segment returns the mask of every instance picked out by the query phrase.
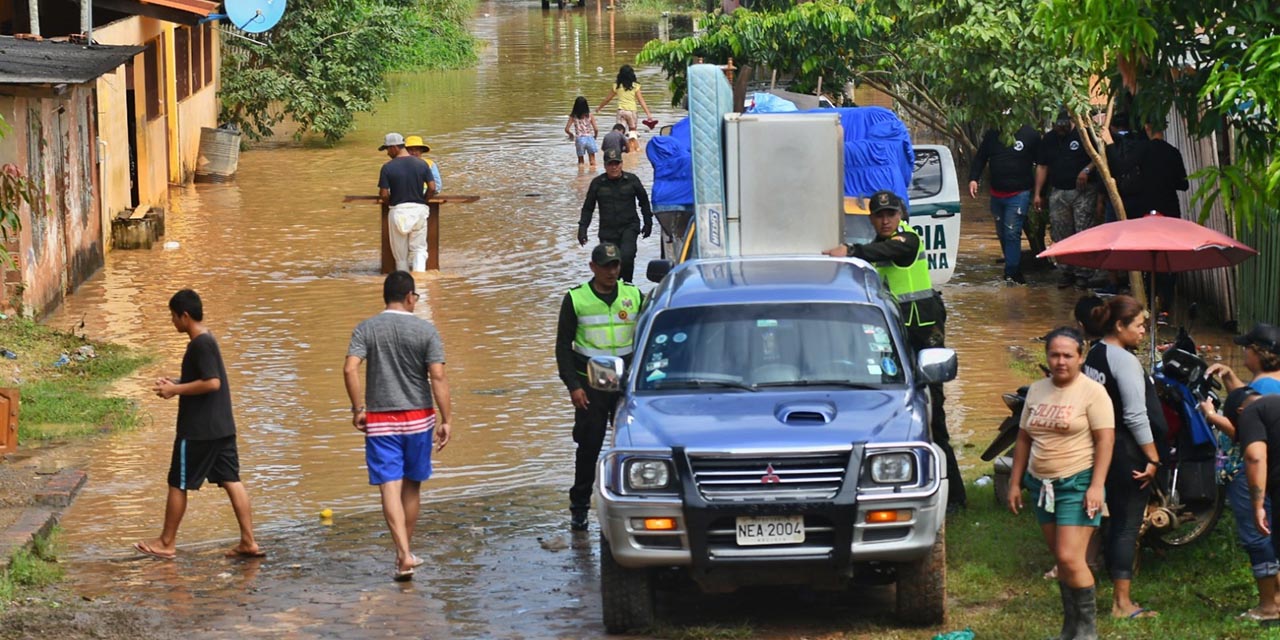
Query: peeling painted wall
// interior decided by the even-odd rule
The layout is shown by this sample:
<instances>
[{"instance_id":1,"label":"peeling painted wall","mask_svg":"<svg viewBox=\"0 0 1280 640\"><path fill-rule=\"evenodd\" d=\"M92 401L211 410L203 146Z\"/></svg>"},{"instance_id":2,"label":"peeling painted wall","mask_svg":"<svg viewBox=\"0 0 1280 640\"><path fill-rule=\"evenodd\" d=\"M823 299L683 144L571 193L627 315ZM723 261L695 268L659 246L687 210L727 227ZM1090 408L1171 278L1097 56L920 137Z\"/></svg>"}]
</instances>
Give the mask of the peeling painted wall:
<instances>
[{"instance_id":1,"label":"peeling painted wall","mask_svg":"<svg viewBox=\"0 0 1280 640\"><path fill-rule=\"evenodd\" d=\"M11 133L0 146L0 163L12 162L42 186L42 198L31 206L23 206L20 212L22 228L13 251L17 278L7 275L4 306L18 306L25 315L43 316L103 265L103 227L98 213L95 97L92 85L80 85L57 97L17 97L0 95L0 112L11 127Z\"/></svg>"}]
</instances>

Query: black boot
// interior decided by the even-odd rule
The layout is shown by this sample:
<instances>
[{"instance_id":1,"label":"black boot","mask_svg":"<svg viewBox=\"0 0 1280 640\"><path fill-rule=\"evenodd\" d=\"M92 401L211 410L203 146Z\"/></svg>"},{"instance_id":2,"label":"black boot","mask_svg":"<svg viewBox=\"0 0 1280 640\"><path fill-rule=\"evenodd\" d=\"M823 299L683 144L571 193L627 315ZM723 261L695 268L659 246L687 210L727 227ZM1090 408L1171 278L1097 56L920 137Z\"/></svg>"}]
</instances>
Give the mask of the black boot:
<instances>
[{"instance_id":1,"label":"black boot","mask_svg":"<svg viewBox=\"0 0 1280 640\"><path fill-rule=\"evenodd\" d=\"M1075 602L1072 596L1072 590L1065 583L1060 581L1058 584L1060 592L1063 610L1063 624L1061 632L1056 640L1075 640L1078 615Z\"/></svg>"},{"instance_id":2,"label":"black boot","mask_svg":"<svg viewBox=\"0 0 1280 640\"><path fill-rule=\"evenodd\" d=\"M1097 616L1096 585L1085 588L1077 589L1071 589L1071 596L1077 616L1074 640L1098 640L1097 629Z\"/></svg>"}]
</instances>

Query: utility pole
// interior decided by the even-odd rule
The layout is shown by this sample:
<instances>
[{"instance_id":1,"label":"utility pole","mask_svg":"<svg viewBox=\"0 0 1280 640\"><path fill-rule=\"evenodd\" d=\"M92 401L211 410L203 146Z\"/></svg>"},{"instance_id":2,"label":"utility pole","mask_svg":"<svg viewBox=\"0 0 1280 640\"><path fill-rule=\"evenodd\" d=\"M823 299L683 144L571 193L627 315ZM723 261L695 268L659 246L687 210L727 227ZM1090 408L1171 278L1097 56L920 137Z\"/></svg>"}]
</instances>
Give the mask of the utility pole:
<instances>
[{"instance_id":1,"label":"utility pole","mask_svg":"<svg viewBox=\"0 0 1280 640\"><path fill-rule=\"evenodd\" d=\"M81 31L84 35L86 39L86 45L93 45L92 32L92 0L81 0Z\"/></svg>"},{"instance_id":2,"label":"utility pole","mask_svg":"<svg viewBox=\"0 0 1280 640\"><path fill-rule=\"evenodd\" d=\"M39 0L29 0L30 33L35 36L40 36L39 13Z\"/></svg>"}]
</instances>

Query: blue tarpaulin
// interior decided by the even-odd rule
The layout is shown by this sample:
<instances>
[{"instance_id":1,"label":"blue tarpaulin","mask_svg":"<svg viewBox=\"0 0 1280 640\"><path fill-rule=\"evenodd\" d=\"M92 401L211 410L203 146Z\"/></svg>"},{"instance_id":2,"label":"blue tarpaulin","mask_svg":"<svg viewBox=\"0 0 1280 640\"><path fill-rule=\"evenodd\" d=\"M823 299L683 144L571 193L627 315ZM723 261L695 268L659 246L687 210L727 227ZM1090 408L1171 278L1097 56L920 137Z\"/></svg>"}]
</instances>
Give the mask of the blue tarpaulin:
<instances>
[{"instance_id":1,"label":"blue tarpaulin","mask_svg":"<svg viewBox=\"0 0 1280 640\"><path fill-rule=\"evenodd\" d=\"M678 208L694 208L694 194L690 129L689 119L685 118L672 126L669 135L657 136L650 139L646 146L646 154L654 170L654 181L650 200L655 210Z\"/></svg>"},{"instance_id":2,"label":"blue tarpaulin","mask_svg":"<svg viewBox=\"0 0 1280 640\"><path fill-rule=\"evenodd\" d=\"M799 113L819 113L834 112L839 114L845 137L845 175L844 184L846 196L866 197L881 189L891 189L906 201L914 163L914 155L908 130L892 111L879 107L856 107L803 111ZM646 153L654 169L652 201L655 208L693 208L693 192L689 126L687 117L672 127L669 135L653 137L647 144Z\"/></svg>"}]
</instances>

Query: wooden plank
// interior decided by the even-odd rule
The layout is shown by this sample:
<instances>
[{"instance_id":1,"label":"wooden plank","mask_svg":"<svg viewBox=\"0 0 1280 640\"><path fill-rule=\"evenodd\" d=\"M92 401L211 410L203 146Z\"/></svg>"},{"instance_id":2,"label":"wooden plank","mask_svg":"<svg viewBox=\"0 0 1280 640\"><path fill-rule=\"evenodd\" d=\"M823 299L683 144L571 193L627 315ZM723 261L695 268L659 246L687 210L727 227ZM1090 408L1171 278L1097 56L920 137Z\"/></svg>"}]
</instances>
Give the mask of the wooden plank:
<instances>
[{"instance_id":1,"label":"wooden plank","mask_svg":"<svg viewBox=\"0 0 1280 640\"><path fill-rule=\"evenodd\" d=\"M434 196L427 201L430 211L428 222L428 247L427 270L439 270L439 234L441 205L447 203L473 203L481 198L475 195L454 195ZM358 195L345 195L342 201L346 203L359 202L367 202L379 204L381 209L380 233L381 237L381 253L380 257L381 273L388 274L395 270L395 263L390 247L389 218L389 207L381 201L380 196Z\"/></svg>"},{"instance_id":2,"label":"wooden plank","mask_svg":"<svg viewBox=\"0 0 1280 640\"><path fill-rule=\"evenodd\" d=\"M138 220L143 218L150 212L150 205L145 204L141 204L134 209L128 219L133 220Z\"/></svg>"},{"instance_id":3,"label":"wooden plank","mask_svg":"<svg viewBox=\"0 0 1280 640\"><path fill-rule=\"evenodd\" d=\"M478 201L481 197L476 195L461 195L449 194L447 195L438 195L433 197L428 200L428 204L461 203L472 203ZM381 197L374 195L344 195L342 203L361 202L366 202L379 203Z\"/></svg>"},{"instance_id":4,"label":"wooden plank","mask_svg":"<svg viewBox=\"0 0 1280 640\"><path fill-rule=\"evenodd\" d=\"M0 453L10 453L16 451L18 446L18 436L17 431L19 407L19 390L15 388L0 388Z\"/></svg>"}]
</instances>

